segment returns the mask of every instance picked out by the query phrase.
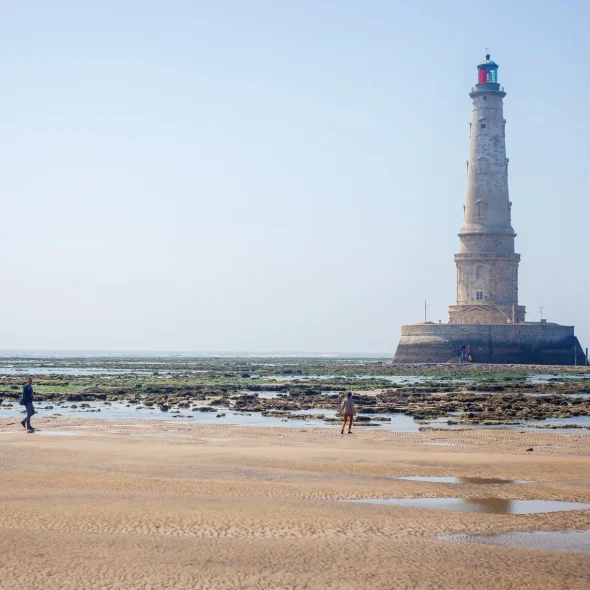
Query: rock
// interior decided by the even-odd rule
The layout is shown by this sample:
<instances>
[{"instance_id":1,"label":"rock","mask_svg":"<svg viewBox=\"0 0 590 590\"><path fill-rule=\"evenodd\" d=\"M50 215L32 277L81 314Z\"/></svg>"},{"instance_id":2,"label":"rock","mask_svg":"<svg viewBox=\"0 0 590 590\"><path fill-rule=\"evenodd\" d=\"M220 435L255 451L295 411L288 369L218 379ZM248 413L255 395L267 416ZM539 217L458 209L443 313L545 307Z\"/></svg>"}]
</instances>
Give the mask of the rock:
<instances>
[{"instance_id":1,"label":"rock","mask_svg":"<svg viewBox=\"0 0 590 590\"><path fill-rule=\"evenodd\" d=\"M535 450L531 447L531 448L526 449L526 452L531 452Z\"/></svg>"},{"instance_id":2,"label":"rock","mask_svg":"<svg viewBox=\"0 0 590 590\"><path fill-rule=\"evenodd\" d=\"M167 412L169 410L169 406L167 404L163 404L159 406L159 409L164 412Z\"/></svg>"}]
</instances>

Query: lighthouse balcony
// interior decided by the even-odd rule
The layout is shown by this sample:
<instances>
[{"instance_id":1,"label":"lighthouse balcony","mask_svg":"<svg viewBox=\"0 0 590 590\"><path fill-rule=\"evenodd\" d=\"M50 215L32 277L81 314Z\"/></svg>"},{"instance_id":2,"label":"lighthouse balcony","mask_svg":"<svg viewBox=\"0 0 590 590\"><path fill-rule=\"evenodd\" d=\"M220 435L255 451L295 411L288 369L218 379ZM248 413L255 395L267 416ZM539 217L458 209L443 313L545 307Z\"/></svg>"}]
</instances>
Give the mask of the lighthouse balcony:
<instances>
[{"instance_id":1,"label":"lighthouse balcony","mask_svg":"<svg viewBox=\"0 0 590 590\"><path fill-rule=\"evenodd\" d=\"M488 82L478 84L472 88L471 92L489 91L498 92L504 92L504 87L497 83Z\"/></svg>"},{"instance_id":2,"label":"lighthouse balcony","mask_svg":"<svg viewBox=\"0 0 590 590\"><path fill-rule=\"evenodd\" d=\"M455 261L468 261L479 260L508 259L513 260L517 262L520 261L520 254L516 253L488 252L476 252L474 253L464 253L454 254Z\"/></svg>"}]
</instances>

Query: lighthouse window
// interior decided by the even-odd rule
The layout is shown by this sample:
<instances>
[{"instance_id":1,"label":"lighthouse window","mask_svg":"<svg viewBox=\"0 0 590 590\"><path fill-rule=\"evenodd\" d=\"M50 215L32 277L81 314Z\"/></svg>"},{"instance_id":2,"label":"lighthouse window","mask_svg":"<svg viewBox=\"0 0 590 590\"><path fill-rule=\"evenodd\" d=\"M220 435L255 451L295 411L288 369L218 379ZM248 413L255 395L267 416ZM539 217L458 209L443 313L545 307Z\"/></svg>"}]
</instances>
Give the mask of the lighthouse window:
<instances>
[{"instance_id":1,"label":"lighthouse window","mask_svg":"<svg viewBox=\"0 0 590 590\"><path fill-rule=\"evenodd\" d=\"M481 219L485 219L487 216L487 203L484 201L478 201L476 204L476 218ZM480 167L480 172L484 172L483 163ZM480 164L480 162L477 163Z\"/></svg>"},{"instance_id":2,"label":"lighthouse window","mask_svg":"<svg viewBox=\"0 0 590 590\"><path fill-rule=\"evenodd\" d=\"M486 82L491 83L497 83L497 70L493 69L491 69L487 71L486 80Z\"/></svg>"},{"instance_id":3,"label":"lighthouse window","mask_svg":"<svg viewBox=\"0 0 590 590\"><path fill-rule=\"evenodd\" d=\"M484 174L488 172L488 164L486 160L481 156L476 160L476 172L480 174Z\"/></svg>"},{"instance_id":4,"label":"lighthouse window","mask_svg":"<svg viewBox=\"0 0 590 590\"><path fill-rule=\"evenodd\" d=\"M480 265L479 264L476 268L476 279L481 279L482 277L483 267Z\"/></svg>"},{"instance_id":5,"label":"lighthouse window","mask_svg":"<svg viewBox=\"0 0 590 590\"><path fill-rule=\"evenodd\" d=\"M486 128L486 124L484 123L482 123L481 126L482 129L485 129Z\"/></svg>"},{"instance_id":6,"label":"lighthouse window","mask_svg":"<svg viewBox=\"0 0 590 590\"><path fill-rule=\"evenodd\" d=\"M476 295L476 299L479 300L483 300L483 292L477 292Z\"/></svg>"}]
</instances>

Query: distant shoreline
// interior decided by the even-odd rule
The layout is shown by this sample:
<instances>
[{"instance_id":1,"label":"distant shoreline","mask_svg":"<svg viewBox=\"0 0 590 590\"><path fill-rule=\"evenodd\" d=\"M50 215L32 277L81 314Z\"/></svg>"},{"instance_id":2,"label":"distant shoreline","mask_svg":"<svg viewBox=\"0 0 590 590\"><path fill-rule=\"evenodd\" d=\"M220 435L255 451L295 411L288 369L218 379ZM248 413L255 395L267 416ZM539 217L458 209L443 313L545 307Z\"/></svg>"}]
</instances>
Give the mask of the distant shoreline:
<instances>
[{"instance_id":1,"label":"distant shoreline","mask_svg":"<svg viewBox=\"0 0 590 590\"><path fill-rule=\"evenodd\" d=\"M131 357L153 358L157 357L180 358L213 358L217 357L238 358L336 358L358 358L389 359L393 358L393 352L385 353L312 352L260 351L175 351L143 350L90 350L82 349L78 350L56 349L0 349L0 357L40 357L44 358L71 357L75 358L88 357L110 358Z\"/></svg>"}]
</instances>

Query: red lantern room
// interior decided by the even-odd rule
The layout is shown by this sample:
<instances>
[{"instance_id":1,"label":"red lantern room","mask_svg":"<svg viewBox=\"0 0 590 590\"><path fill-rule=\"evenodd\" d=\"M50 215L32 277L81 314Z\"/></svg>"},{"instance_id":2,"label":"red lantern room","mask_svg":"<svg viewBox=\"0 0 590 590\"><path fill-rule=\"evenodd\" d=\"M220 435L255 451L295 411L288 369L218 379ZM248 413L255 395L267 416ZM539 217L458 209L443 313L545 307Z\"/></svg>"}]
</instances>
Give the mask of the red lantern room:
<instances>
[{"instance_id":1,"label":"red lantern room","mask_svg":"<svg viewBox=\"0 0 590 590\"><path fill-rule=\"evenodd\" d=\"M488 53L485 60L477 66L478 70L478 84L498 84L498 74L497 76L498 65L494 61L490 60L490 56Z\"/></svg>"}]
</instances>

